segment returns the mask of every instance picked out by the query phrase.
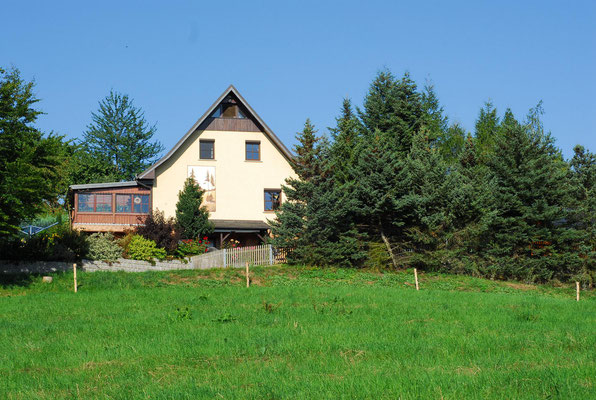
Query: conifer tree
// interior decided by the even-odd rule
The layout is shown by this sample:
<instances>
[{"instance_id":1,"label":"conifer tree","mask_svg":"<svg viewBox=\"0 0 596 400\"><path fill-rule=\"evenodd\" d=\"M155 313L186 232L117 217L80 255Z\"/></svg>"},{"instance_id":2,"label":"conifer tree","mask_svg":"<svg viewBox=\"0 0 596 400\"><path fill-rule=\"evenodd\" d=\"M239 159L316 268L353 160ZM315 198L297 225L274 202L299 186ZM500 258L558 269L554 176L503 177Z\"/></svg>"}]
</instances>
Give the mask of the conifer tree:
<instances>
[{"instance_id":1,"label":"conifer tree","mask_svg":"<svg viewBox=\"0 0 596 400\"><path fill-rule=\"evenodd\" d=\"M582 266L581 275L574 278L592 287L596 281L596 154L592 153L580 145L574 146L574 155L570 162L571 184L573 185L572 210L571 223L579 230L578 247L579 256Z\"/></svg>"},{"instance_id":2,"label":"conifer tree","mask_svg":"<svg viewBox=\"0 0 596 400\"><path fill-rule=\"evenodd\" d=\"M572 241L564 239L571 234L573 228L564 225L569 215L566 206L570 190L567 178L567 167L551 136L543 132L541 125L531 119L539 117L539 110L533 109L527 121L524 125L512 122L503 125L502 135L497 138L495 152L490 159L488 165L495 182L493 201L496 213L488 228L484 243L499 277L504 278L514 277L529 280L548 280L554 278L565 278L577 272L578 260L572 253Z\"/></svg>"},{"instance_id":3,"label":"conifer tree","mask_svg":"<svg viewBox=\"0 0 596 400\"><path fill-rule=\"evenodd\" d=\"M359 121L353 111L351 101L347 98L343 100L340 116L336 118L336 127L330 129L331 135L333 141L330 148L330 167L335 179L338 184L353 183L352 171L357 155L355 149L358 143L361 138L360 134L362 127Z\"/></svg>"},{"instance_id":4,"label":"conifer tree","mask_svg":"<svg viewBox=\"0 0 596 400\"><path fill-rule=\"evenodd\" d=\"M400 80L396 79L390 71L380 71L372 84L364 100L364 111L359 110L359 115L365 129L366 136L374 136L378 130L387 134L387 138L400 156L405 157L409 151L414 134L419 131L423 123L423 117L425 112L421 94L417 91L417 86L407 72Z\"/></svg>"},{"instance_id":5,"label":"conifer tree","mask_svg":"<svg viewBox=\"0 0 596 400\"><path fill-rule=\"evenodd\" d=\"M475 136L477 143L477 151L478 155L481 160L486 160L493 151L497 139L499 135L499 130L500 120L497 114L497 110L491 102L487 101L481 110L475 124Z\"/></svg>"},{"instance_id":6,"label":"conifer tree","mask_svg":"<svg viewBox=\"0 0 596 400\"><path fill-rule=\"evenodd\" d=\"M176 207L176 225L179 230L182 237L188 239L196 239L213 233L213 224L208 220L209 213L206 207L202 205L204 192L196 181L193 175L185 180L183 190L179 191L178 200Z\"/></svg>"},{"instance_id":7,"label":"conifer tree","mask_svg":"<svg viewBox=\"0 0 596 400\"><path fill-rule=\"evenodd\" d=\"M97 113L92 113L92 122L84 133L82 144L84 148L92 157L92 163L105 165L101 168L108 171L119 180L131 180L156 160L163 147L158 141L154 141L153 137L156 131L155 125L149 125L145 119L143 111L134 105L128 95L111 91L99 104L99 109Z\"/></svg>"},{"instance_id":8,"label":"conifer tree","mask_svg":"<svg viewBox=\"0 0 596 400\"><path fill-rule=\"evenodd\" d=\"M295 156L290 162L297 178L288 178L282 188L287 201L283 202L276 214L275 220L269 221L272 230L273 244L279 247L299 249L305 233L306 207L313 195L315 181L321 174L319 138L317 138L314 126L307 118L303 130L296 135L298 143L294 148ZM290 256L299 257L296 252Z\"/></svg>"},{"instance_id":9,"label":"conifer tree","mask_svg":"<svg viewBox=\"0 0 596 400\"><path fill-rule=\"evenodd\" d=\"M448 120L444 113L444 109L441 105L433 85L428 83L424 88L424 90L421 95L422 109L423 107L422 124L424 125L426 134L432 145L436 141L440 141L441 138L446 135L449 127Z\"/></svg>"}]
</instances>

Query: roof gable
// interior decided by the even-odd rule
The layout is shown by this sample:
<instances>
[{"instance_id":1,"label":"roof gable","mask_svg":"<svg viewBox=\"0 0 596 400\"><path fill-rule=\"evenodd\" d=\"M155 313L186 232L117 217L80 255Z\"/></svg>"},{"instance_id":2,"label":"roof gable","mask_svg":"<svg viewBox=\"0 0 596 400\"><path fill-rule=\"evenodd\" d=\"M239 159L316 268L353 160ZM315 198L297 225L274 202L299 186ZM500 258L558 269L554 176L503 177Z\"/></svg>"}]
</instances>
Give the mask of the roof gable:
<instances>
[{"instance_id":1,"label":"roof gable","mask_svg":"<svg viewBox=\"0 0 596 400\"><path fill-rule=\"evenodd\" d=\"M230 85L195 123L189 130L176 144L167 154L146 170L137 176L137 179L152 179L155 175L155 169L173 156L175 153L193 133L197 130L205 129L209 124L210 118L216 109L225 98L230 95L234 97L247 113L247 117L256 124L273 143L284 156L288 160L294 157L289 150L258 115L240 94L234 86Z\"/></svg>"}]
</instances>

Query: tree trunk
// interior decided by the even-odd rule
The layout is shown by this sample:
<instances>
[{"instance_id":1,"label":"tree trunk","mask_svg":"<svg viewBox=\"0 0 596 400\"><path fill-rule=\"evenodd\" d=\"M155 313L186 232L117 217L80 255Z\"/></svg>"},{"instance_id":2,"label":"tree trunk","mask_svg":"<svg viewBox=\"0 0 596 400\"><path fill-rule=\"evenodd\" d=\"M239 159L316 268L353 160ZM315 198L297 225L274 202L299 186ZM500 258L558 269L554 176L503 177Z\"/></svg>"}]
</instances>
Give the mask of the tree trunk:
<instances>
[{"instance_id":1,"label":"tree trunk","mask_svg":"<svg viewBox=\"0 0 596 400\"><path fill-rule=\"evenodd\" d=\"M389 241L387 237L385 236L382 225L383 224L379 223L379 228L381 237L387 248L387 250L391 258L393 264L396 269L398 268L397 260L393 252Z\"/></svg>"}]
</instances>

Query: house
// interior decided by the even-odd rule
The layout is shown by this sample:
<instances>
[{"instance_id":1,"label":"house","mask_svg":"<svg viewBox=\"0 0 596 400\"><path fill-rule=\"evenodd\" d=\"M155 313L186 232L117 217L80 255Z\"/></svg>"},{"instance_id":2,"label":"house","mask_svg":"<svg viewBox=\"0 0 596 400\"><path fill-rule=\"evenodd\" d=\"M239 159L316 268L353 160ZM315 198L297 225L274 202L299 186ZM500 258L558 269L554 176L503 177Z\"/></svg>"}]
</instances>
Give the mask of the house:
<instances>
[{"instance_id":1,"label":"house","mask_svg":"<svg viewBox=\"0 0 596 400\"><path fill-rule=\"evenodd\" d=\"M292 155L288 149L244 99L234 86L229 86L166 155L149 168L137 176L134 181L77 185L69 187L72 205L71 224L74 229L91 232L110 232L121 233L143 223L145 217L153 210L163 211L167 217L174 216L178 195L187 177L193 176L205 191L204 204L210 212L210 219L215 225L215 235L210 239L218 245L232 238L246 245L258 245L268 234L269 228L266 221L274 217L274 212L282 201L281 186L287 178L294 174L290 164Z\"/></svg>"}]
</instances>

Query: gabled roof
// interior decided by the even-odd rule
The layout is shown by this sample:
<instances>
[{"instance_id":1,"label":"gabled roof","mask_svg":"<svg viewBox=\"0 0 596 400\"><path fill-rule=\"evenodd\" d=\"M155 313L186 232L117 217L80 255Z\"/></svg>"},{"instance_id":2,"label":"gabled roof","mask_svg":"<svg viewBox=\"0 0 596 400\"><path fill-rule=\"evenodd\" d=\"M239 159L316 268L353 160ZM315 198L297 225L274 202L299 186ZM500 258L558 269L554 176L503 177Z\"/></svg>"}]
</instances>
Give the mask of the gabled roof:
<instances>
[{"instance_id":1,"label":"gabled roof","mask_svg":"<svg viewBox=\"0 0 596 400\"><path fill-rule=\"evenodd\" d=\"M197 121L167 154L146 170L137 176L137 179L149 178L149 179L153 178L155 169L169 159L211 114L215 109L230 93L234 94L243 106L248 110L251 115L262 127L265 134L275 145L285 157L289 160L294 157L289 150L245 100L234 86L230 85Z\"/></svg>"}]
</instances>

